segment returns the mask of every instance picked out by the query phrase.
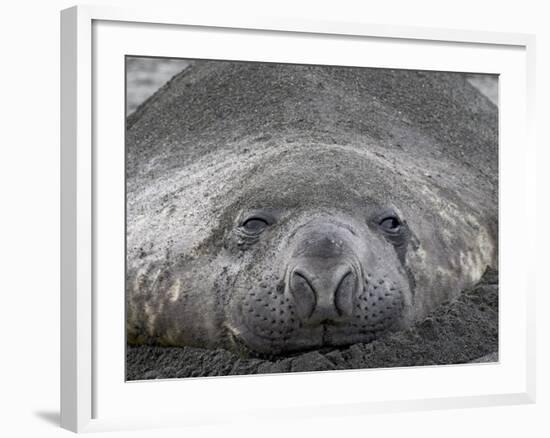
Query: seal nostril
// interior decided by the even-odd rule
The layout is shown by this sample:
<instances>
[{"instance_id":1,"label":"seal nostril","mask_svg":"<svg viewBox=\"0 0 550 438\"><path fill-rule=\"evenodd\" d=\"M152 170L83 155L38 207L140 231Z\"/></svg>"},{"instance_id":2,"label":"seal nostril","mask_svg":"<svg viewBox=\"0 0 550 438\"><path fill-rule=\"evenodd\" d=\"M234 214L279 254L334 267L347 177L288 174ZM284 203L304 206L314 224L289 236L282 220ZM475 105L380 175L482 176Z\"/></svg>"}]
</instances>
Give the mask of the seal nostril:
<instances>
[{"instance_id":1,"label":"seal nostril","mask_svg":"<svg viewBox=\"0 0 550 438\"><path fill-rule=\"evenodd\" d=\"M291 293L293 294L297 313L300 318L305 319L309 318L312 314L316 305L316 295L312 285L305 274L295 268L290 277L289 284ZM293 314L292 310L290 314Z\"/></svg>"},{"instance_id":2,"label":"seal nostril","mask_svg":"<svg viewBox=\"0 0 550 438\"><path fill-rule=\"evenodd\" d=\"M352 271L350 270L343 275L340 280L334 293L334 305L339 316L348 316L353 313L354 293L356 285L356 277Z\"/></svg>"}]
</instances>

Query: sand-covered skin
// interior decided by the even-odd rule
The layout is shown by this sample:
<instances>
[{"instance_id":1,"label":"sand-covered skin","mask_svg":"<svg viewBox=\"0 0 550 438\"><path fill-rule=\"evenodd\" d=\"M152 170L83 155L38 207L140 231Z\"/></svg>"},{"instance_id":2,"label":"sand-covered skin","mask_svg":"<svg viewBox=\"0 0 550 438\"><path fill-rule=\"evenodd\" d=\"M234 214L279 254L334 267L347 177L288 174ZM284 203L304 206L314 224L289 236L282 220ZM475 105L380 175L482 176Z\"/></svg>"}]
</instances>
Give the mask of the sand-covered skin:
<instances>
[{"instance_id":1,"label":"sand-covered skin","mask_svg":"<svg viewBox=\"0 0 550 438\"><path fill-rule=\"evenodd\" d=\"M209 350L189 347L175 348L148 346L127 346L127 380L136 380L274 373L415 366L489 362L498 361L498 273L488 269L478 285L462 293L457 299L438 308L424 320L408 330L394 333L368 344L356 344L344 349L326 352L312 351L291 357L268 360L243 358L224 350Z\"/></svg>"}]
</instances>

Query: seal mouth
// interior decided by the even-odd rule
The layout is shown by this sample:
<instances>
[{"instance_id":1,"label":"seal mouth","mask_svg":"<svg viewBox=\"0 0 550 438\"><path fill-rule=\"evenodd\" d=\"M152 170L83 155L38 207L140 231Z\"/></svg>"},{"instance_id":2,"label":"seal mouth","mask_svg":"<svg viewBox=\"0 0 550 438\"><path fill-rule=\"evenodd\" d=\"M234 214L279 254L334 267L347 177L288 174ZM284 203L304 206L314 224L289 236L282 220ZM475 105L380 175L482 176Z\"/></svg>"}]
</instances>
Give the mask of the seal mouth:
<instances>
[{"instance_id":1,"label":"seal mouth","mask_svg":"<svg viewBox=\"0 0 550 438\"><path fill-rule=\"evenodd\" d=\"M349 333L344 329L353 327L354 325L327 320L315 328L316 336L312 339L312 335L303 335L297 334L293 337L286 340L266 337L253 332L244 325L243 332L228 324L225 325L229 342L231 349L243 357L251 357L263 359L274 359L282 357L288 357L310 351L328 351L344 349L356 343L369 343L380 338L393 331L390 325L385 329Z\"/></svg>"},{"instance_id":2,"label":"seal mouth","mask_svg":"<svg viewBox=\"0 0 550 438\"><path fill-rule=\"evenodd\" d=\"M287 344L286 348L280 347L277 349L273 348L270 352L260 350L255 348L240 335L228 327L228 335L232 350L236 352L239 356L247 358L256 358L266 360L276 360L285 357L291 357L312 351L317 351L324 353L336 350L343 350L348 348L355 343L359 343L367 344L375 340L382 338L384 335L389 334L389 331L382 334L377 334L373 331L367 339L363 333L361 340L356 340L340 343L334 343L327 326L323 326L320 342L307 345L303 345L295 348L291 348Z\"/></svg>"}]
</instances>

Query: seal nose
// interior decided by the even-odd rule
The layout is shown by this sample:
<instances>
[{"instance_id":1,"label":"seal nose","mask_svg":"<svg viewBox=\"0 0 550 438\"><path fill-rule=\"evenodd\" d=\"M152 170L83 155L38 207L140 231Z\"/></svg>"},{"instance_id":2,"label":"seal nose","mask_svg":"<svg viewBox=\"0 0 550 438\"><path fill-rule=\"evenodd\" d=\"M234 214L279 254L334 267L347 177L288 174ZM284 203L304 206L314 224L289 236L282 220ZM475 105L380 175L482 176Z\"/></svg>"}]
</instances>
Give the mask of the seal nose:
<instances>
[{"instance_id":1,"label":"seal nose","mask_svg":"<svg viewBox=\"0 0 550 438\"><path fill-rule=\"evenodd\" d=\"M333 267L302 263L292 270L289 280L289 288L294 298L297 314L301 319L309 324L317 324L327 321L337 321L352 314L353 310L353 299L357 282L357 277L350 265L340 265Z\"/></svg>"}]
</instances>

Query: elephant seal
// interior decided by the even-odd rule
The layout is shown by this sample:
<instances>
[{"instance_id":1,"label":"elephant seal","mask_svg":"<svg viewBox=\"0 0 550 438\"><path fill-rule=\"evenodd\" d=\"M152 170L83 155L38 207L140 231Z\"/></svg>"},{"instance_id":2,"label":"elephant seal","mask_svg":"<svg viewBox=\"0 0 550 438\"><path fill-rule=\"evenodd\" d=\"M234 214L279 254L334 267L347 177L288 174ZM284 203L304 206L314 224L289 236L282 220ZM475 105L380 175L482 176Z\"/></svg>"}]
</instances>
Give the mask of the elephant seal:
<instances>
[{"instance_id":1,"label":"elephant seal","mask_svg":"<svg viewBox=\"0 0 550 438\"><path fill-rule=\"evenodd\" d=\"M487 266L496 267L498 226L498 152L496 107L468 83L462 74L361 68L210 61L198 62L174 78L127 119L127 231L126 326L128 343L223 348L254 355L281 355L371 341L389 332L405 328L480 279Z\"/></svg>"}]
</instances>

